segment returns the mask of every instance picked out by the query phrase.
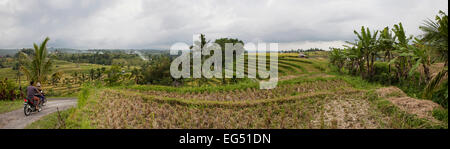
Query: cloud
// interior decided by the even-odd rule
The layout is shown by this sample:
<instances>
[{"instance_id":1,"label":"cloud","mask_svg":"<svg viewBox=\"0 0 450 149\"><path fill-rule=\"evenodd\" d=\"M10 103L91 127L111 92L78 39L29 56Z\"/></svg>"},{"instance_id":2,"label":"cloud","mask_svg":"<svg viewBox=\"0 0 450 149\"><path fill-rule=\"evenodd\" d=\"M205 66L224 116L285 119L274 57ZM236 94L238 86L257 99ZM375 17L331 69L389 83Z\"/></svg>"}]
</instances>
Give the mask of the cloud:
<instances>
[{"instance_id":1,"label":"cloud","mask_svg":"<svg viewBox=\"0 0 450 149\"><path fill-rule=\"evenodd\" d=\"M384 0L323 0L309 1L287 0L251 0L247 1L233 0L210 1L206 0L111 0L0 0L0 48L14 48L31 47L33 42L40 42L48 35L51 39L48 46L57 47L80 48L157 48L168 49L172 44L179 42L192 43L192 34L205 33L209 39L224 37L238 38L247 42L255 42L259 41L280 43L280 48L294 49L298 48L319 47L326 49L331 46L335 47L344 42L354 40L353 30L358 30L363 25L375 29L381 29L399 22L403 23L408 34L416 35L420 34L418 27L424 19L434 17L439 10L448 11L448 0L432 0L428 1L416 0L400 0L396 1Z\"/></svg>"}]
</instances>

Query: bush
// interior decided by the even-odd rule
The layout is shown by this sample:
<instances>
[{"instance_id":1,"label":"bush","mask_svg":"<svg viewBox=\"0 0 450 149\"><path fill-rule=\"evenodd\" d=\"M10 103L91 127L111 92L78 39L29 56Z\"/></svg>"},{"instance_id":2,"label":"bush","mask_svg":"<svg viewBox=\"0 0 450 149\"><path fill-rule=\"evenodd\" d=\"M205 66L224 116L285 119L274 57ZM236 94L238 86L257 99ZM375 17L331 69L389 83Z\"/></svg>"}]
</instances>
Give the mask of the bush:
<instances>
[{"instance_id":1,"label":"bush","mask_svg":"<svg viewBox=\"0 0 450 149\"><path fill-rule=\"evenodd\" d=\"M18 98L20 94L20 92L21 91L17 90L17 87L15 83L7 78L3 78L5 79L0 79L0 100L14 100Z\"/></svg>"},{"instance_id":2,"label":"bush","mask_svg":"<svg viewBox=\"0 0 450 149\"><path fill-rule=\"evenodd\" d=\"M432 97L432 101L433 101L439 104L443 107L447 109L448 109L448 80L444 82L440 88L440 89L433 93Z\"/></svg>"},{"instance_id":3,"label":"bush","mask_svg":"<svg viewBox=\"0 0 450 149\"><path fill-rule=\"evenodd\" d=\"M434 109L432 113L433 117L435 117L437 119L446 123L448 123L448 109L435 109L435 111Z\"/></svg>"},{"instance_id":4,"label":"bush","mask_svg":"<svg viewBox=\"0 0 450 149\"><path fill-rule=\"evenodd\" d=\"M389 85L391 84L394 77L393 75L392 77L392 73L389 73L389 66L387 62L376 62L374 65L374 71L375 73L373 77L369 79L371 80L369 81L374 81L378 82L382 84L386 84ZM391 68L391 72L393 72L394 71L392 67Z\"/></svg>"},{"instance_id":5,"label":"bush","mask_svg":"<svg viewBox=\"0 0 450 149\"><path fill-rule=\"evenodd\" d=\"M107 78L103 81L107 82L107 84L111 86L118 85L120 84L119 80L120 80L123 74L121 73L123 73L120 68L119 66L115 65L113 65L107 72L106 70Z\"/></svg>"},{"instance_id":6,"label":"bush","mask_svg":"<svg viewBox=\"0 0 450 149\"><path fill-rule=\"evenodd\" d=\"M151 62L142 66L142 70L143 80L145 80L141 83L148 84L154 84L167 85L171 85L173 81L172 77L170 73L170 69L171 61L169 57L164 55L157 57L153 58Z\"/></svg>"}]
</instances>

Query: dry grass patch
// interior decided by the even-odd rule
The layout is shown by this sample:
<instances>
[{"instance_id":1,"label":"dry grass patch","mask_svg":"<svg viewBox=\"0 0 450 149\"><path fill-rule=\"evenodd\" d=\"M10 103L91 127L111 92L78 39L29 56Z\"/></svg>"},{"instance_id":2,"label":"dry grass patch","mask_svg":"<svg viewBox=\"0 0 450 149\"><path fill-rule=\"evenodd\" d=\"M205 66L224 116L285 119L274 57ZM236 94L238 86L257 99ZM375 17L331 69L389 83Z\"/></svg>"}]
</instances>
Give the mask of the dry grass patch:
<instances>
[{"instance_id":1,"label":"dry grass patch","mask_svg":"<svg viewBox=\"0 0 450 149\"><path fill-rule=\"evenodd\" d=\"M387 88L382 88L375 90L378 95L378 96L386 99L402 110L408 113L416 115L420 118L423 118L434 121L438 121L432 116L432 111L436 108L442 108L441 106L434 102L429 100L422 100L409 97L400 89L396 87L385 87Z\"/></svg>"}]
</instances>

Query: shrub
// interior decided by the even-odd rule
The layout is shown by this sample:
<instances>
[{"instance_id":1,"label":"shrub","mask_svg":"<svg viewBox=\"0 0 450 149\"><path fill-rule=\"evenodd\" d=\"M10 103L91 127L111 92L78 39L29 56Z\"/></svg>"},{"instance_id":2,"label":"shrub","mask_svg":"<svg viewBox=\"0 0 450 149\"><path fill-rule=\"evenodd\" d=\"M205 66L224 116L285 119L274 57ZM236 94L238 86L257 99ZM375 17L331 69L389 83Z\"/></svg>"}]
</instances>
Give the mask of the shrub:
<instances>
[{"instance_id":1,"label":"shrub","mask_svg":"<svg viewBox=\"0 0 450 149\"><path fill-rule=\"evenodd\" d=\"M435 111L434 109L432 113L433 117L435 117L437 119L446 123L448 123L448 109L435 109Z\"/></svg>"},{"instance_id":2,"label":"shrub","mask_svg":"<svg viewBox=\"0 0 450 149\"><path fill-rule=\"evenodd\" d=\"M432 101L433 101L439 104L445 108L447 109L448 107L448 80L444 82L440 88L440 89L433 93L432 97Z\"/></svg>"},{"instance_id":3,"label":"shrub","mask_svg":"<svg viewBox=\"0 0 450 149\"><path fill-rule=\"evenodd\" d=\"M151 62L142 66L142 73L144 82L142 83L147 84L154 84L167 85L171 85L173 81L173 80L170 73L170 69L171 61L169 57L163 55L158 57L153 58Z\"/></svg>"},{"instance_id":4,"label":"shrub","mask_svg":"<svg viewBox=\"0 0 450 149\"><path fill-rule=\"evenodd\" d=\"M17 90L17 87L15 83L7 78L3 78L5 79L0 79L0 100L14 100L19 97L20 93L21 92Z\"/></svg>"},{"instance_id":5,"label":"shrub","mask_svg":"<svg viewBox=\"0 0 450 149\"><path fill-rule=\"evenodd\" d=\"M389 74L389 64L386 62L376 62L374 65L374 73L375 73L373 77L369 79L371 80L369 81L376 81L382 84L391 84L393 79L393 75L392 77L390 72ZM391 68L391 73L393 70L391 66Z\"/></svg>"}]
</instances>

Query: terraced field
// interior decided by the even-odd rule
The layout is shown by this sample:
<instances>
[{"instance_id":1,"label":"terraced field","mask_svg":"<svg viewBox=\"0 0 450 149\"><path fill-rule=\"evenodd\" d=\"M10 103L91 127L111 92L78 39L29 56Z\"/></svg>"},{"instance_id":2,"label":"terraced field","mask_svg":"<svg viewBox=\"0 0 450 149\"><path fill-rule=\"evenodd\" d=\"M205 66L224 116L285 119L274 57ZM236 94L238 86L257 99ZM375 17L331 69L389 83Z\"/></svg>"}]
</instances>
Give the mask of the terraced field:
<instances>
[{"instance_id":1,"label":"terraced field","mask_svg":"<svg viewBox=\"0 0 450 149\"><path fill-rule=\"evenodd\" d=\"M431 115L432 111L443 108L431 103L422 103L415 99L410 99L399 90L391 87L384 87L368 83L354 77L335 75L327 73L326 61L319 59L303 59L291 57L279 57L281 78L276 89L268 90L260 90L257 82L242 82L237 84L214 86L192 87L188 86L182 87L157 86L153 85L101 88L92 87L84 89L81 93L78 107L68 117L69 128L206 128L248 128L252 129L267 128L293 128L297 129L322 128L449 128L447 123L434 119ZM411 103L419 103L414 109L410 107ZM407 104L401 104L400 100L408 100ZM257 68L245 67L251 69Z\"/></svg>"},{"instance_id":2,"label":"terraced field","mask_svg":"<svg viewBox=\"0 0 450 149\"><path fill-rule=\"evenodd\" d=\"M54 72L62 72L63 75L59 84L55 85L49 84L45 84L43 85L43 89L51 96L76 96L77 93L80 89L81 85L79 84L63 83L64 78L72 78L72 73L77 72L81 72L86 73L91 69L95 69L105 67L107 70L110 66L106 66L96 64L80 63L78 64L70 62L58 60L54 60L54 69L53 67ZM6 78L14 80L17 82L17 72L16 70L12 70L12 68L0 68L0 78ZM21 82L20 82L22 86L27 86L29 83L25 75L21 75Z\"/></svg>"}]
</instances>

